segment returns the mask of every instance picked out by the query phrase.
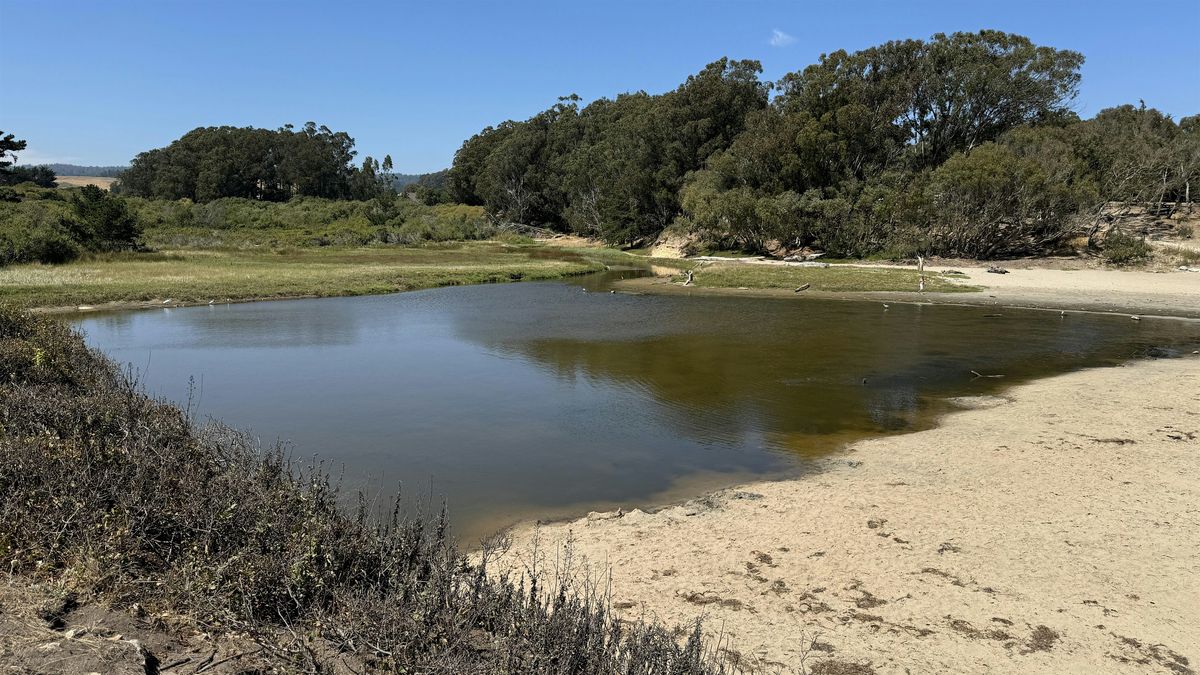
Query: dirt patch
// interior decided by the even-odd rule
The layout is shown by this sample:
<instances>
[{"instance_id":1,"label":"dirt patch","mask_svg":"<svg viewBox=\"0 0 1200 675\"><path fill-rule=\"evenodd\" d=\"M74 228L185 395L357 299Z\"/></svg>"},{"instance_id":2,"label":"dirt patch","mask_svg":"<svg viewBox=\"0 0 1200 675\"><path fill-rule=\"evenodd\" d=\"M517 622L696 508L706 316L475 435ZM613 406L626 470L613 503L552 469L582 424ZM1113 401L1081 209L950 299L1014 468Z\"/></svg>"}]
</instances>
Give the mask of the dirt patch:
<instances>
[{"instance_id":1,"label":"dirt patch","mask_svg":"<svg viewBox=\"0 0 1200 675\"><path fill-rule=\"evenodd\" d=\"M7 672L30 673L112 673L122 675L156 674L160 672L201 672L219 675L252 672L267 672L273 666L264 656L261 646L248 639L216 639L195 629L181 618L114 611L102 605L84 601L60 588L10 582L0 586L0 660Z\"/></svg>"}]
</instances>

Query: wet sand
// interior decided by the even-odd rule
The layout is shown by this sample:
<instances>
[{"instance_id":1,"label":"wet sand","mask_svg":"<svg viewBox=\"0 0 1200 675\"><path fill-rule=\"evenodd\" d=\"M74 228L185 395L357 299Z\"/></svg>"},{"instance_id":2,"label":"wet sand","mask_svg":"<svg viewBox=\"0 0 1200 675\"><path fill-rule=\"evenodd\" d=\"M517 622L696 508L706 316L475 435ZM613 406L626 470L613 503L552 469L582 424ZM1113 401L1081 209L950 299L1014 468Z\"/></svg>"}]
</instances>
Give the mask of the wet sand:
<instances>
[{"instance_id":1,"label":"wet sand","mask_svg":"<svg viewBox=\"0 0 1200 675\"><path fill-rule=\"evenodd\" d=\"M529 564L535 538L545 566L564 560L564 545L599 580L611 573L614 607L627 617L650 616L681 625L703 615L712 640L721 639L725 657L770 669L796 669L826 661L871 668L836 672L987 672L1000 673L1193 672L1200 657L1200 430L1200 355L1072 373L1014 387L999 397L965 399L936 429L855 443L813 475L781 481L749 483L663 510L597 513L569 522L517 527L503 564L518 570Z\"/></svg>"}]
</instances>

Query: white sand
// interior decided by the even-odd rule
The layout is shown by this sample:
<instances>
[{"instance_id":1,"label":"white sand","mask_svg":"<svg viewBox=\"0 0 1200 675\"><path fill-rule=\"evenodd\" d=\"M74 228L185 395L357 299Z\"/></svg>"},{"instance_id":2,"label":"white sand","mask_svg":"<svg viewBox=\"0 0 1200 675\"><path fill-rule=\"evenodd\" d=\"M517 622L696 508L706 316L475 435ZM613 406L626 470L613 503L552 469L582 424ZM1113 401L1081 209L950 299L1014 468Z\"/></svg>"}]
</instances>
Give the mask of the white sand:
<instances>
[{"instance_id":1,"label":"white sand","mask_svg":"<svg viewBox=\"0 0 1200 675\"><path fill-rule=\"evenodd\" d=\"M983 292L967 294L928 294L937 299L949 302L959 301L986 304L1106 311L1166 315L1200 315L1200 273L1175 271L1169 272L1121 271L1094 269L1070 270L1046 269L1013 269L1007 274L988 273L982 266L956 268L968 276L967 284L986 288Z\"/></svg>"},{"instance_id":2,"label":"white sand","mask_svg":"<svg viewBox=\"0 0 1200 675\"><path fill-rule=\"evenodd\" d=\"M828 463L823 472L805 478L749 484L654 513L601 514L540 528L541 548L553 562L556 546L571 536L576 557L584 557L600 577L611 567L615 606L630 618L646 613L671 623L686 623L704 614L708 631L724 633L724 646L751 664L796 669L813 635L819 646L808 653L806 667L822 662L865 665L880 673L972 672L1009 673L1192 672L1200 659L1200 356L1068 374L1016 387L1003 397L963 402L973 408L951 414L938 429L858 443ZM518 527L506 563L518 568L527 562L535 527Z\"/></svg>"}]
</instances>

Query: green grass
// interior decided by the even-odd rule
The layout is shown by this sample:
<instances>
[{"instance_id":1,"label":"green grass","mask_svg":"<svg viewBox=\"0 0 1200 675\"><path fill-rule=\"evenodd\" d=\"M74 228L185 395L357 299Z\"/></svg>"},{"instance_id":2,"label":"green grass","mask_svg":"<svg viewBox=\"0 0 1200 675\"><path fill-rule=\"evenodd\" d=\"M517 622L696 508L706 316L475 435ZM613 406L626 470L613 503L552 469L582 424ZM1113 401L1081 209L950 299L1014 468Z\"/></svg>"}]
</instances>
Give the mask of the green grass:
<instances>
[{"instance_id":1,"label":"green grass","mask_svg":"<svg viewBox=\"0 0 1200 675\"><path fill-rule=\"evenodd\" d=\"M811 284L811 290L834 292L866 292L873 291L914 292L918 290L918 272L908 269L841 266L837 265L825 268L776 266L747 264L717 264L696 268L694 284L699 287L717 288L794 289L806 283ZM926 273L926 292L961 292L979 290L974 287L952 283L948 279L953 278L942 274Z\"/></svg>"},{"instance_id":2,"label":"green grass","mask_svg":"<svg viewBox=\"0 0 1200 675\"><path fill-rule=\"evenodd\" d=\"M62 265L27 264L0 268L0 302L24 308L88 305L113 302L130 303L168 299L180 303L294 297L378 294L440 286L559 278L603 269L603 263L577 255L528 246L511 246L493 242L471 242L406 248L388 246L345 248L328 247L267 250L183 250L98 256Z\"/></svg>"}]
</instances>

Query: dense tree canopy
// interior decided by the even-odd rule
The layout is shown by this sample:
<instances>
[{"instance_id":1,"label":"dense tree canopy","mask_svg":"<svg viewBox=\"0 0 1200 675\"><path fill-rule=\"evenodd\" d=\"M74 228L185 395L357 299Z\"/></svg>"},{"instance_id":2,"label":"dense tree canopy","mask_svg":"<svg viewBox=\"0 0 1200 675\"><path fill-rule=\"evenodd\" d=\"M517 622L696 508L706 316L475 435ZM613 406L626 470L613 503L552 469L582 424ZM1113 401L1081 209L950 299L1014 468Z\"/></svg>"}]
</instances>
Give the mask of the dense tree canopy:
<instances>
[{"instance_id":1,"label":"dense tree canopy","mask_svg":"<svg viewBox=\"0 0 1200 675\"><path fill-rule=\"evenodd\" d=\"M230 196L270 201L282 201L297 196L366 199L376 196L384 187L379 164L368 156L361 168L353 166L354 140L348 134L309 122L297 131L289 124L277 130L229 127L197 128L165 147L141 153L121 175L114 190L136 196L170 199L187 198L200 203Z\"/></svg>"},{"instance_id":2,"label":"dense tree canopy","mask_svg":"<svg viewBox=\"0 0 1200 675\"><path fill-rule=\"evenodd\" d=\"M688 172L700 169L711 154L724 148L743 130L747 114L767 107L768 86L757 79L762 67L758 62L721 59L691 77L677 89L659 96L640 92L596 101L580 110L578 96L566 97L550 109L522 122L508 122L486 129L466 142L458 152L447 180L451 196L467 203L485 205L497 218L569 229L629 242L664 229L679 212L679 191Z\"/></svg>"},{"instance_id":3,"label":"dense tree canopy","mask_svg":"<svg viewBox=\"0 0 1200 675\"><path fill-rule=\"evenodd\" d=\"M493 217L598 235L614 243L640 242L673 224L725 244L755 250L776 242L786 248L814 246L845 255L932 253L994 257L1054 247L1076 220L1107 200L1190 200L1190 185L1200 169L1200 123L1189 117L1178 124L1154 110L1129 106L1103 111L1094 120L1080 121L1069 107L1078 90L1082 54L1036 45L1025 37L987 30L892 42L853 53L837 51L771 85L760 81L758 62L721 59L665 95L625 94L583 106L572 96L528 120L489 127L463 144L448 175L450 197L486 207Z\"/></svg>"}]
</instances>

